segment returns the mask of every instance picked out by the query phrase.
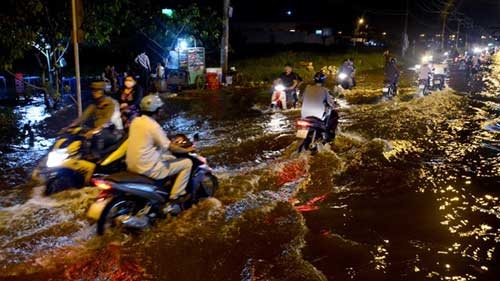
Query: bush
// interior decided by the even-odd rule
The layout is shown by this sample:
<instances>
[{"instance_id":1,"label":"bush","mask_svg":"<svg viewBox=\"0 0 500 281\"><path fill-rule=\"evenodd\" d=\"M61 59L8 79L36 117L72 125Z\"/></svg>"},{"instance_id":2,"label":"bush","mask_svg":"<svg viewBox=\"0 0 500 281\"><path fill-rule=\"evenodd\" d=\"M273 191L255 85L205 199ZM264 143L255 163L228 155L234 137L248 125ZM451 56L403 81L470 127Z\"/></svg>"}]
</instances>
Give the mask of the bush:
<instances>
[{"instance_id":1,"label":"bush","mask_svg":"<svg viewBox=\"0 0 500 281\"><path fill-rule=\"evenodd\" d=\"M352 52L340 53L324 53L296 52L290 51L277 54L265 56L248 58L238 60L233 63L241 75L245 85L251 82L258 83L262 82L267 83L271 83L282 72L285 64L290 62L294 67L294 71L300 75L306 83L312 81L314 73L324 67L333 66L338 67L342 64L343 60L350 57L354 59L357 71L360 72L382 68L384 61L381 53L356 53ZM312 61L313 69L308 68L308 63Z\"/></svg>"}]
</instances>

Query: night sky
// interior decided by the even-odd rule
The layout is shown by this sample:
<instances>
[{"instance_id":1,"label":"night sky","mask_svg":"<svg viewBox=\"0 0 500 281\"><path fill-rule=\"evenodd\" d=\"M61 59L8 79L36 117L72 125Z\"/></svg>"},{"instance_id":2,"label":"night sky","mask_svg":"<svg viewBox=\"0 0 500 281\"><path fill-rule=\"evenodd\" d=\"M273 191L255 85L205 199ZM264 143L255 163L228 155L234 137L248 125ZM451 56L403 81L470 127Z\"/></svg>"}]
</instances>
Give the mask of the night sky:
<instances>
[{"instance_id":1,"label":"night sky","mask_svg":"<svg viewBox=\"0 0 500 281\"><path fill-rule=\"evenodd\" d=\"M336 26L340 29L345 28L352 28L357 18L363 15L371 24L376 25L378 29L400 29L404 22L404 16L400 14L405 12L406 0L365 1L359 0L317 0L313 1L299 0L232 0L230 4L234 7L233 20L256 21L284 21L282 20L317 22ZM487 30L494 26L500 25L500 0L453 0L454 6L456 7L460 17L465 19L472 24L471 28ZM448 0L409 0L409 30L415 33L438 30L440 29L441 22L439 10ZM451 33L456 29L457 21L450 19L447 27ZM291 15L287 15L287 11L291 11Z\"/></svg>"}]
</instances>

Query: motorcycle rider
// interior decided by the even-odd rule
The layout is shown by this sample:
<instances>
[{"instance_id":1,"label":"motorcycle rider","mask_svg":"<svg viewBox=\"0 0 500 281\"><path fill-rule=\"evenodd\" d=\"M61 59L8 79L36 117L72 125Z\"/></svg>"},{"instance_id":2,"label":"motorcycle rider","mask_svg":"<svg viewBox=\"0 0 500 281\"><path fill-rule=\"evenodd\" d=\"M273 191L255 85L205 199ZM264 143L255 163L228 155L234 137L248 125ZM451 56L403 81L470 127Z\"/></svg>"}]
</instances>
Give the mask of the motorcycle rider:
<instances>
[{"instance_id":1,"label":"motorcycle rider","mask_svg":"<svg viewBox=\"0 0 500 281\"><path fill-rule=\"evenodd\" d=\"M354 75L355 77L355 69L353 60L350 58L346 59L345 59L339 69L339 73L343 73L347 75L347 76L350 81L348 88L350 89L356 85Z\"/></svg>"},{"instance_id":2,"label":"motorcycle rider","mask_svg":"<svg viewBox=\"0 0 500 281\"><path fill-rule=\"evenodd\" d=\"M69 126L70 127L80 125L80 126L90 119L94 119L93 126L89 131L85 133L85 137L89 139L95 136L93 146L99 150L115 143L123 136L123 124L120 116L120 112L118 102L104 93L106 85L105 81L100 81L91 83L92 94L94 103L88 106L83 113L82 116L73 121Z\"/></svg>"},{"instance_id":3,"label":"motorcycle rider","mask_svg":"<svg viewBox=\"0 0 500 281\"><path fill-rule=\"evenodd\" d=\"M393 85L394 91L394 95L396 95L397 91L397 87L400 75L400 71L397 66L397 62L395 58L391 57L386 63L384 67L384 83L388 83L392 85Z\"/></svg>"},{"instance_id":4,"label":"motorcycle rider","mask_svg":"<svg viewBox=\"0 0 500 281\"><path fill-rule=\"evenodd\" d=\"M440 83L439 85L433 85L441 89L444 87L445 80L447 69L446 65L442 63L433 64L433 76L434 80L439 79Z\"/></svg>"},{"instance_id":5,"label":"motorcycle rider","mask_svg":"<svg viewBox=\"0 0 500 281\"><path fill-rule=\"evenodd\" d=\"M335 137L335 130L338 124L338 113L334 110L335 103L329 93L328 89L323 86L327 76L322 72L317 72L313 77L315 84L306 86L303 96L301 115L302 118L313 116L323 119L327 113L328 108L332 108L330 115L326 116L326 127L327 131L326 142L332 141Z\"/></svg>"},{"instance_id":6,"label":"motorcycle rider","mask_svg":"<svg viewBox=\"0 0 500 281\"><path fill-rule=\"evenodd\" d=\"M169 176L177 175L170 194L170 200L178 200L182 197L187 194L186 189L189 180L191 169L193 164L190 159L177 159L171 153L188 153L194 151L194 147L183 148L170 141L160 125L157 121L161 116L163 103L159 96L151 93L143 98L140 105L142 115L134 119L131 124L129 130L129 143L126 154L126 163L129 171L144 175L156 180L161 180Z\"/></svg>"},{"instance_id":7,"label":"motorcycle rider","mask_svg":"<svg viewBox=\"0 0 500 281\"><path fill-rule=\"evenodd\" d=\"M294 72L291 64L287 63L284 67L284 72L280 74L279 78L283 84L287 97L291 96L293 100L293 108L295 108L297 104L298 101L297 88L302 79L299 75ZM286 109L286 104L282 106Z\"/></svg>"},{"instance_id":8,"label":"motorcycle rider","mask_svg":"<svg viewBox=\"0 0 500 281\"><path fill-rule=\"evenodd\" d=\"M429 74L432 73L432 69L429 63L424 63L421 67L419 71L418 78L419 83L425 80L425 86L428 87L430 82L429 79Z\"/></svg>"}]
</instances>

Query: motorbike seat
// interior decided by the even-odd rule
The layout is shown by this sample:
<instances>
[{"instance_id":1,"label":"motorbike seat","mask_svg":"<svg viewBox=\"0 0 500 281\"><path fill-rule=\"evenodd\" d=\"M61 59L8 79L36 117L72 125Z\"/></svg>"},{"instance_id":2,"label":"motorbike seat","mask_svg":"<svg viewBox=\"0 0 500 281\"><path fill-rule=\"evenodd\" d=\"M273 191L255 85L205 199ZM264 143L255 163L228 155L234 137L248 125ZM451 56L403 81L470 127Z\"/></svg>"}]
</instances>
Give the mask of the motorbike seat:
<instances>
[{"instance_id":1,"label":"motorbike seat","mask_svg":"<svg viewBox=\"0 0 500 281\"><path fill-rule=\"evenodd\" d=\"M309 121L310 122L320 123L324 123L325 118L326 116L322 118L320 118L316 116L308 116L302 119Z\"/></svg>"},{"instance_id":2,"label":"motorbike seat","mask_svg":"<svg viewBox=\"0 0 500 281\"><path fill-rule=\"evenodd\" d=\"M322 119L316 116L308 116L303 119L312 120L317 120L322 121Z\"/></svg>"},{"instance_id":3,"label":"motorbike seat","mask_svg":"<svg viewBox=\"0 0 500 281\"><path fill-rule=\"evenodd\" d=\"M156 180L151 178L140 174L128 171L123 171L107 176L106 179L119 183L131 183L146 184L155 186L156 190L160 190L166 193L166 194L170 193L173 183L176 177L176 175L165 177L167 178Z\"/></svg>"},{"instance_id":4,"label":"motorbike seat","mask_svg":"<svg viewBox=\"0 0 500 281\"><path fill-rule=\"evenodd\" d=\"M153 185L156 185L156 181L146 176L128 171L124 171L113 174L112 174L106 177L107 180L110 180L119 183L123 182L132 183L141 183Z\"/></svg>"}]
</instances>

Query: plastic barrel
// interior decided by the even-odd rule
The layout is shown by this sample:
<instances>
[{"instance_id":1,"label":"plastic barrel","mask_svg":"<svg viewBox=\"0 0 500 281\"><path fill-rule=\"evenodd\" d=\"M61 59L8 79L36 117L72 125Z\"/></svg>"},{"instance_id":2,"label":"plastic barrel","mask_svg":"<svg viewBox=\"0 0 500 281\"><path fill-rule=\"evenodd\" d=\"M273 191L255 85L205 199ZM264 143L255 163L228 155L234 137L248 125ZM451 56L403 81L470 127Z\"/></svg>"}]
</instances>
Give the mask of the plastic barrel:
<instances>
[{"instance_id":1,"label":"plastic barrel","mask_svg":"<svg viewBox=\"0 0 500 281\"><path fill-rule=\"evenodd\" d=\"M216 73L207 73L206 76L207 85L207 89L211 90L215 90L220 88L220 82L218 78L218 74Z\"/></svg>"}]
</instances>

